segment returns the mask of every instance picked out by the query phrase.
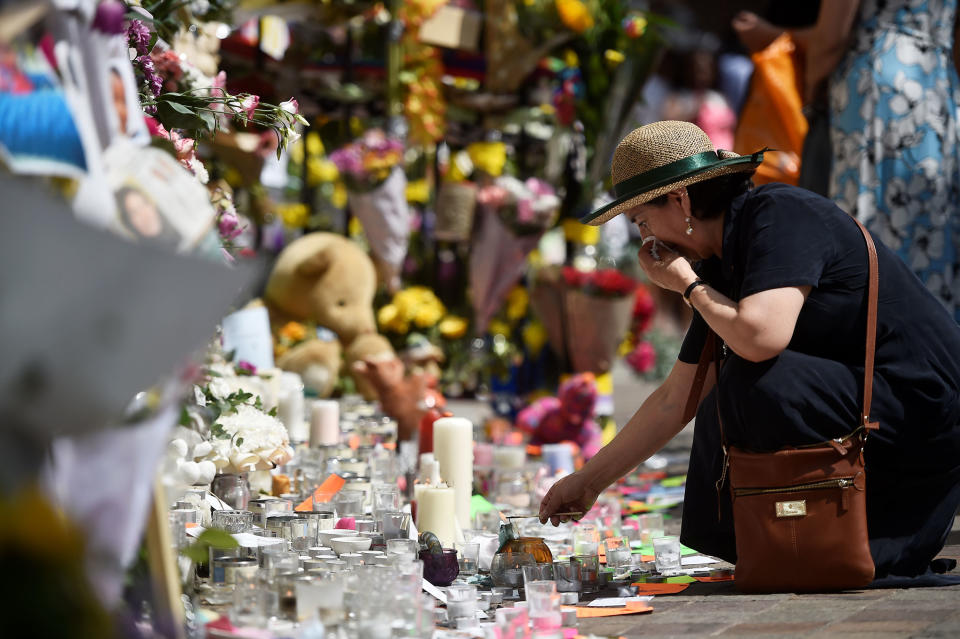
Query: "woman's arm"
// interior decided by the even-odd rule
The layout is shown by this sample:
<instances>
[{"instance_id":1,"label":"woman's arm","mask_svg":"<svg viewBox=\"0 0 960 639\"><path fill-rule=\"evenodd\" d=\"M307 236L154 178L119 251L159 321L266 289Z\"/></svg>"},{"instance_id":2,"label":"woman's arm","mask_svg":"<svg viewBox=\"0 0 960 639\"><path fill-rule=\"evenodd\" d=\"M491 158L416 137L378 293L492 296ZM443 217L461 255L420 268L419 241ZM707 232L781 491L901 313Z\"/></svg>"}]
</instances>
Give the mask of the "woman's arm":
<instances>
[{"instance_id":1,"label":"woman's arm","mask_svg":"<svg viewBox=\"0 0 960 639\"><path fill-rule=\"evenodd\" d=\"M659 450L684 427L682 418L697 366L678 361L662 385L650 395L616 437L598 452L581 470L558 481L542 500L540 511L540 521L552 520L554 524L569 517L554 516L554 513L575 511L585 513L591 508L597 497L605 488ZM713 387L713 378L709 376L704 385L702 397Z\"/></svg>"},{"instance_id":2,"label":"woman's arm","mask_svg":"<svg viewBox=\"0 0 960 639\"><path fill-rule=\"evenodd\" d=\"M691 291L690 302L706 322L737 355L754 362L764 361L780 354L787 346L792 338L798 316L811 286L788 287L768 290L749 295L737 303L704 283ZM687 260L675 254L667 254L658 262L644 249L639 254L640 264L652 282L663 288L683 293L698 277Z\"/></svg>"},{"instance_id":3,"label":"woman's arm","mask_svg":"<svg viewBox=\"0 0 960 639\"><path fill-rule=\"evenodd\" d=\"M843 57L847 50L860 5L860 0L831 0L821 2L820 10L817 21L813 27L794 31L793 37L805 52L805 103L811 103L827 78Z\"/></svg>"}]
</instances>

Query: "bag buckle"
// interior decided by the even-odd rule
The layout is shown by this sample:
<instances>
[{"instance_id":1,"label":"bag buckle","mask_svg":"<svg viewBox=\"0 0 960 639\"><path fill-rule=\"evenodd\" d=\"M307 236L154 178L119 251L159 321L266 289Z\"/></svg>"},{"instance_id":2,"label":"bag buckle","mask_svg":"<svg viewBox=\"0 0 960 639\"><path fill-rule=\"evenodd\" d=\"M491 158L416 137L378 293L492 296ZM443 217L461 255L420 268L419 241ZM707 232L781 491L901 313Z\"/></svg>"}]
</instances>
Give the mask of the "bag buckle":
<instances>
[{"instance_id":1,"label":"bag buckle","mask_svg":"<svg viewBox=\"0 0 960 639\"><path fill-rule=\"evenodd\" d=\"M799 500L797 501L790 501L776 502L776 515L778 518L799 517L806 516L807 513L805 500Z\"/></svg>"}]
</instances>

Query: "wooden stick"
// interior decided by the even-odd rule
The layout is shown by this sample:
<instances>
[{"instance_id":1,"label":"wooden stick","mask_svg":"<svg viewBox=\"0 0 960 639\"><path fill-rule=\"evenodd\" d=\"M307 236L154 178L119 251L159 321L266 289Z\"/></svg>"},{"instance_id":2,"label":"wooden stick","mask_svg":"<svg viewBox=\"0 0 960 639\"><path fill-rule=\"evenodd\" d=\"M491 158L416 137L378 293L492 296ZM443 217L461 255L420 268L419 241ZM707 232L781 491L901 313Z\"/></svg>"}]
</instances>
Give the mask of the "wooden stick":
<instances>
[{"instance_id":1,"label":"wooden stick","mask_svg":"<svg viewBox=\"0 0 960 639\"><path fill-rule=\"evenodd\" d=\"M585 513L576 511L574 512L566 512L554 513L549 516L551 517L558 516L556 517L571 516L569 517L581 516ZM508 516L507 519L528 518L539 518L539 514L533 514L531 515L516 515Z\"/></svg>"}]
</instances>

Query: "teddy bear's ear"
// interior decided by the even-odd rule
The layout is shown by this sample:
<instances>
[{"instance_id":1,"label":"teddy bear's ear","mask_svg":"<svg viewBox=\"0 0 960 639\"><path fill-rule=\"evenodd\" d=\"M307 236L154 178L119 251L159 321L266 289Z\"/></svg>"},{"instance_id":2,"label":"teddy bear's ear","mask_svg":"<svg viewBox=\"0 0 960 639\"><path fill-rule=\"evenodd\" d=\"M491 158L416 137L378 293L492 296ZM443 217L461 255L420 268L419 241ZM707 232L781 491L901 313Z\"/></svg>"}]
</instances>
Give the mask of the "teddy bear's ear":
<instances>
[{"instance_id":1,"label":"teddy bear's ear","mask_svg":"<svg viewBox=\"0 0 960 639\"><path fill-rule=\"evenodd\" d=\"M301 277L307 279L315 279L323 275L330 267L332 263L330 252L329 250L321 250L299 264L296 269L296 274Z\"/></svg>"}]
</instances>

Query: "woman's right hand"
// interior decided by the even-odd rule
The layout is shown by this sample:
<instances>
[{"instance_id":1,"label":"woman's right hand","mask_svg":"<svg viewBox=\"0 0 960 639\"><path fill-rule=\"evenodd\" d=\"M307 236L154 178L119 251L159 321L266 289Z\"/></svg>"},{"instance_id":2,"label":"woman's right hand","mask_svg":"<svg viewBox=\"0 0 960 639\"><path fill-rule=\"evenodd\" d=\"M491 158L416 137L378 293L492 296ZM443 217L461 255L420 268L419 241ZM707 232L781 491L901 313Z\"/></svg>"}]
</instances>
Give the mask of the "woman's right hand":
<instances>
[{"instance_id":1,"label":"woman's right hand","mask_svg":"<svg viewBox=\"0 0 960 639\"><path fill-rule=\"evenodd\" d=\"M539 513L539 518L542 524L549 520L556 526L562 521L567 521L571 519L578 519L590 510L599 496L599 492L591 487L589 477L581 470L558 480L550 489L542 500ZM582 514L575 517L567 516L559 516L555 513L568 513L575 512Z\"/></svg>"}]
</instances>

